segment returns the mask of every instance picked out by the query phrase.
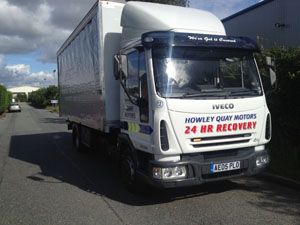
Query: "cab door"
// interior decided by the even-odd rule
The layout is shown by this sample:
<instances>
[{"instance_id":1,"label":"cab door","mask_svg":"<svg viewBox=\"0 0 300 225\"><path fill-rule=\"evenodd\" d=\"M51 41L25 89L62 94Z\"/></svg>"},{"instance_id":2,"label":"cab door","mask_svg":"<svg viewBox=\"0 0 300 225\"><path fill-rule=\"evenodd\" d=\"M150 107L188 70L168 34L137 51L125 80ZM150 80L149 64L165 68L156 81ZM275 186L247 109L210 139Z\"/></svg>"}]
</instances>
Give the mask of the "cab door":
<instances>
[{"instance_id":1,"label":"cab door","mask_svg":"<svg viewBox=\"0 0 300 225\"><path fill-rule=\"evenodd\" d=\"M148 82L149 78L147 74L146 62L145 57L145 53L143 49L135 49L127 54L127 73L124 77L126 78L121 81L123 84L123 90L121 90L121 97L120 95L121 103L121 131L128 134L135 148L147 152L151 152L151 141L152 127L150 126L149 115L149 93Z\"/></svg>"}]
</instances>

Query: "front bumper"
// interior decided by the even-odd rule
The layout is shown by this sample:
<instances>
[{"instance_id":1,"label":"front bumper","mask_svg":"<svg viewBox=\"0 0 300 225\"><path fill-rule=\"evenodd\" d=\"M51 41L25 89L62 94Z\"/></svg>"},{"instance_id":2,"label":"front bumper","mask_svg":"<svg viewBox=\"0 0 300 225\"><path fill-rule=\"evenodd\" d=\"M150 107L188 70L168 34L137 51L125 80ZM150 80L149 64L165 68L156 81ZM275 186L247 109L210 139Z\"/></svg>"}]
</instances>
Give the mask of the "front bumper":
<instances>
[{"instance_id":1,"label":"front bumper","mask_svg":"<svg viewBox=\"0 0 300 225\"><path fill-rule=\"evenodd\" d=\"M244 149L225 150L212 152L189 154L185 154L181 156L181 160L177 162L162 162L152 161L150 162L148 172L137 171L139 176L142 180L151 185L160 188L167 188L188 186L197 185L208 182L222 180L240 176L248 176L256 174L262 172L266 168L268 164L258 167L256 165L256 157L265 155L269 156L269 152L267 149L259 152L255 152L254 148L242 148ZM163 180L159 179L154 179L152 176L152 167L160 167L162 168L179 166L180 165L185 165L187 169L187 174L186 178L182 179ZM234 161L240 161L240 169L228 171L213 173L210 170L210 164L232 162Z\"/></svg>"}]
</instances>

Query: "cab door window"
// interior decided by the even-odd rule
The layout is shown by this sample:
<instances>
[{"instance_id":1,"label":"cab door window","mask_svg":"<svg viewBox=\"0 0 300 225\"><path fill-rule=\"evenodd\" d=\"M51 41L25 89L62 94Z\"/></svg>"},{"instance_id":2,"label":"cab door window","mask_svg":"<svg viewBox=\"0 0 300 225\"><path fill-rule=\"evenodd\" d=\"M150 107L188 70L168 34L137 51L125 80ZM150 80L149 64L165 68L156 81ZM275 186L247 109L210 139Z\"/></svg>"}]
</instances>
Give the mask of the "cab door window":
<instances>
[{"instance_id":1,"label":"cab door window","mask_svg":"<svg viewBox=\"0 0 300 225\"><path fill-rule=\"evenodd\" d=\"M136 51L129 53L127 57L128 62L127 60L128 75L126 81L126 88L129 95L133 97L139 102L140 122L147 123L149 120L149 114L148 91L148 87L146 67L145 54L145 52L136 50Z\"/></svg>"},{"instance_id":2,"label":"cab door window","mask_svg":"<svg viewBox=\"0 0 300 225\"><path fill-rule=\"evenodd\" d=\"M127 58L128 60L128 76L126 80L126 86L128 93L132 96L137 97L135 98L139 97L139 55L138 51L133 51L135 52L129 53Z\"/></svg>"}]
</instances>

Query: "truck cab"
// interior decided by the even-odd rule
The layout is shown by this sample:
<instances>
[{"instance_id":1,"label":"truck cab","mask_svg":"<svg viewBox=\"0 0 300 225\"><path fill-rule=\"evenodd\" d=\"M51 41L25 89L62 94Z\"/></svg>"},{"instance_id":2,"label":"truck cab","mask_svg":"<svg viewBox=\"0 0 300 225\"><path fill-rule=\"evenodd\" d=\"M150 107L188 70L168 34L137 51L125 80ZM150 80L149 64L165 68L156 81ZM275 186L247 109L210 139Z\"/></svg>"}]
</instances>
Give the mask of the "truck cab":
<instances>
[{"instance_id":1,"label":"truck cab","mask_svg":"<svg viewBox=\"0 0 300 225\"><path fill-rule=\"evenodd\" d=\"M255 42L246 37L232 37L226 36L223 26L217 18L207 12L196 12L192 9L154 4L144 3L133 4L127 3L123 10L121 23L123 27L121 49L115 56L115 77L120 83L120 133L118 137L118 148L121 153L121 166L122 176L129 185L139 178L155 186L162 187L174 187L199 184L206 182L238 176L255 174L263 170L269 164L269 151L266 145L271 140L271 118L266 102L260 75L253 54L259 50ZM190 10L190 17L174 24L174 15L182 13L181 10ZM200 13L205 20L205 24L199 25ZM144 16L143 21L146 26L140 26L141 16ZM146 24L150 24L158 30L149 29ZM147 23L147 16L151 18L151 22Z\"/></svg>"}]
</instances>

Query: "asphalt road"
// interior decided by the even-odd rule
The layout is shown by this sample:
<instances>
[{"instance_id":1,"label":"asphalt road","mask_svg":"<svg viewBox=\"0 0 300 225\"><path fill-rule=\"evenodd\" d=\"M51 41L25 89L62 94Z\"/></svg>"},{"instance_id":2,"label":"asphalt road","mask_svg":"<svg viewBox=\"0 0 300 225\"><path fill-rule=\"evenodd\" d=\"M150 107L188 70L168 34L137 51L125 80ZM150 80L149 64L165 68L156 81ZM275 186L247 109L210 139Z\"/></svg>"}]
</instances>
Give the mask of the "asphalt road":
<instances>
[{"instance_id":1,"label":"asphalt road","mask_svg":"<svg viewBox=\"0 0 300 225\"><path fill-rule=\"evenodd\" d=\"M11 113L0 119L0 225L9 224L13 225L74 224L139 224L180 224L184 225L193 224L268 224L285 225L289 224L300 225L300 190L295 190L256 178L244 178L207 184L195 187L158 191L150 188L142 194L132 194L122 187L113 164L100 151L92 151L87 154L80 154L75 151L71 142L71 134L67 130L64 121L55 114L23 104L21 113Z\"/></svg>"}]
</instances>

